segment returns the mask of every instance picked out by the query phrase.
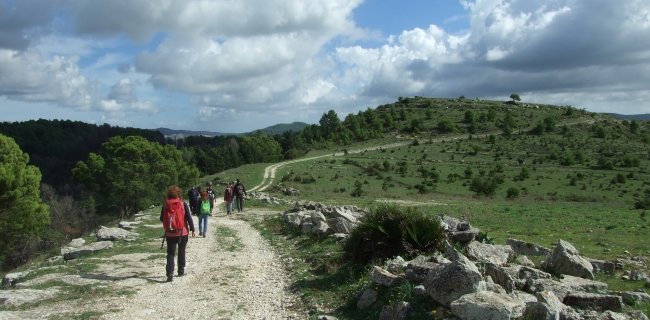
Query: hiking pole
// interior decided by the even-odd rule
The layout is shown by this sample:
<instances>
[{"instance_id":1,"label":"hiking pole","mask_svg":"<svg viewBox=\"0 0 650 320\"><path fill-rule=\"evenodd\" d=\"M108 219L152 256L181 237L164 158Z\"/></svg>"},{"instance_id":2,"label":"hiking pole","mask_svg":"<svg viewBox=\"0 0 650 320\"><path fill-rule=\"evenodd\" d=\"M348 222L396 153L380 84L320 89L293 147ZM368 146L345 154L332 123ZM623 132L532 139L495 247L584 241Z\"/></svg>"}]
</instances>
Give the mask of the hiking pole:
<instances>
[{"instance_id":1,"label":"hiking pole","mask_svg":"<svg viewBox=\"0 0 650 320\"><path fill-rule=\"evenodd\" d=\"M161 245L161 249L163 249L166 238L164 235L163 238Z\"/></svg>"}]
</instances>

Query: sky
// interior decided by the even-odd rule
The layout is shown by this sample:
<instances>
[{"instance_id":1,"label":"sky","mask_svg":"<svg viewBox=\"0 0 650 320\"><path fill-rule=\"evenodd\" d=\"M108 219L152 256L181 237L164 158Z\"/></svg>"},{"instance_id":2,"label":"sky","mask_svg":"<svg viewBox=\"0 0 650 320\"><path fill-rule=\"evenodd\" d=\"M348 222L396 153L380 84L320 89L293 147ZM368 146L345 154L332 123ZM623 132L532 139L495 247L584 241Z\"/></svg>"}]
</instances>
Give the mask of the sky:
<instances>
[{"instance_id":1,"label":"sky","mask_svg":"<svg viewBox=\"0 0 650 320\"><path fill-rule=\"evenodd\" d=\"M520 95L523 102L567 105L592 111L628 114L650 113L650 0L635 0L293 0L0 0L0 121L25 121L33 119L69 119L91 123L144 128L165 128L235 133L246 132L280 123L302 122L316 123L327 110L335 110L342 120L350 113L413 96L507 100L512 92Z\"/></svg>"}]
</instances>

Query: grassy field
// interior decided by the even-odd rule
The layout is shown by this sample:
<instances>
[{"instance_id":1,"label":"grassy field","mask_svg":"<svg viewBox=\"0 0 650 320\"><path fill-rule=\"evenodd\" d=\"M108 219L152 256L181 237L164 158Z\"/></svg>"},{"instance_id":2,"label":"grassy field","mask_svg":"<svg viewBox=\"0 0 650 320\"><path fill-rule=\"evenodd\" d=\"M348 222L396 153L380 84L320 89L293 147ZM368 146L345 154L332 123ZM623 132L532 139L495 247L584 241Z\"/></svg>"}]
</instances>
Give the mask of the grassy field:
<instances>
[{"instance_id":1,"label":"grassy field","mask_svg":"<svg viewBox=\"0 0 650 320\"><path fill-rule=\"evenodd\" d=\"M363 147L387 145L399 141L414 141L409 145L323 158L283 165L276 174L276 182L301 190L296 200L309 200L335 205L375 206L380 201L391 201L404 205L426 207L432 213L464 218L493 238L496 244L504 244L507 238L521 239L552 248L562 239L570 242L587 257L610 260L618 257L649 256L650 223L643 207L648 204L650 179L647 122L630 123L607 116L564 107L530 104L511 105L502 102L459 99L434 99L414 98L403 104L407 118L400 119L401 107L396 108L396 129L389 139L365 141ZM342 253L340 246L330 241L292 233L277 218L268 220L258 226L270 241L289 255L301 258L292 270L299 281L296 285L309 305L313 303L315 312L325 304L347 319L354 313L352 293L368 283L367 270L340 260ZM599 274L597 280L608 283L612 290L629 291L643 288L643 282L624 282L619 277ZM455 130L445 134L436 128L443 118L454 123ZM317 151L324 154L361 149L356 145ZM510 137L503 134L503 123L514 119L516 125ZM495 114L492 121L465 121L469 110L473 118L486 120L488 112ZM272 196L284 197L276 187L268 190ZM365 316L376 317L380 310L370 308ZM391 105L378 107L377 112L390 113ZM418 120L421 130L413 130L414 118ZM399 292L389 292L379 296L386 298ZM638 307L648 313L647 304ZM437 307L429 303L424 309Z\"/></svg>"}]
</instances>

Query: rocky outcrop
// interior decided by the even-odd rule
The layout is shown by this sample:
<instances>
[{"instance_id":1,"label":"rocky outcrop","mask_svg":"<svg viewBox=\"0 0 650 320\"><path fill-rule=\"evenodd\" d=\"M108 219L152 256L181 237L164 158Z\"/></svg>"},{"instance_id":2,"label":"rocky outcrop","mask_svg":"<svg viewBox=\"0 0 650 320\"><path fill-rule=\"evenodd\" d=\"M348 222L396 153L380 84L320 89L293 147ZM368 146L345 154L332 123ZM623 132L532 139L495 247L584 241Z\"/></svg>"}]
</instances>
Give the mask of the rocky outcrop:
<instances>
[{"instance_id":1,"label":"rocky outcrop","mask_svg":"<svg viewBox=\"0 0 650 320\"><path fill-rule=\"evenodd\" d=\"M466 243L475 239L479 235L480 230L471 226L469 222L441 214L437 215L441 221L447 237L451 242L458 243Z\"/></svg>"},{"instance_id":2,"label":"rocky outcrop","mask_svg":"<svg viewBox=\"0 0 650 320\"><path fill-rule=\"evenodd\" d=\"M508 296L502 295L489 291L482 291L464 295L459 299L452 302L450 306L452 313L464 320L507 320L520 317L525 306L523 303Z\"/></svg>"},{"instance_id":3,"label":"rocky outcrop","mask_svg":"<svg viewBox=\"0 0 650 320\"><path fill-rule=\"evenodd\" d=\"M78 258L82 256L89 255L99 251L112 248L113 244L111 241L99 241L83 246L79 248L72 248L70 247L61 249L61 252L65 260L70 260Z\"/></svg>"},{"instance_id":4,"label":"rocky outcrop","mask_svg":"<svg viewBox=\"0 0 650 320\"><path fill-rule=\"evenodd\" d=\"M506 264L508 260L513 253L512 247L505 245L498 245L486 244L475 241L471 241L466 247L467 257L473 260L481 262L488 263L501 266Z\"/></svg>"},{"instance_id":5,"label":"rocky outcrop","mask_svg":"<svg viewBox=\"0 0 650 320\"><path fill-rule=\"evenodd\" d=\"M402 277L393 274L387 271L380 267L375 266L371 273L371 279L374 283L388 287L393 287L397 285L402 281Z\"/></svg>"},{"instance_id":6,"label":"rocky outcrop","mask_svg":"<svg viewBox=\"0 0 650 320\"><path fill-rule=\"evenodd\" d=\"M304 233L316 233L320 235L328 235L337 233L348 234L358 225L360 217L361 219L366 211L360 209L354 206L335 206L337 207L326 206L319 203L307 202L307 203L298 201L294 207L284 212L285 218L289 225L300 230Z\"/></svg>"},{"instance_id":7,"label":"rocky outcrop","mask_svg":"<svg viewBox=\"0 0 650 320\"><path fill-rule=\"evenodd\" d=\"M126 240L132 240L138 236L138 234L133 232L128 231L120 228L109 228L101 226L99 230L97 231L96 236L99 241L103 241Z\"/></svg>"},{"instance_id":8,"label":"rocky outcrop","mask_svg":"<svg viewBox=\"0 0 650 320\"><path fill-rule=\"evenodd\" d=\"M25 303L43 300L46 299L51 298L59 294L59 288L54 287L43 290L26 289L6 290L0 290L0 301L2 301L4 305L11 306L18 306Z\"/></svg>"},{"instance_id":9,"label":"rocky outcrop","mask_svg":"<svg viewBox=\"0 0 650 320\"><path fill-rule=\"evenodd\" d=\"M535 296L538 301L528 303L524 312L523 318L526 319L553 320L560 320L562 310L567 307L551 292L546 291L544 292L538 292Z\"/></svg>"},{"instance_id":10,"label":"rocky outcrop","mask_svg":"<svg viewBox=\"0 0 650 320\"><path fill-rule=\"evenodd\" d=\"M371 288L369 288L365 290L364 291L357 302L357 309L361 310L367 308L373 304L376 300L378 296L378 292Z\"/></svg>"},{"instance_id":11,"label":"rocky outcrop","mask_svg":"<svg viewBox=\"0 0 650 320\"><path fill-rule=\"evenodd\" d=\"M16 282L26 276L26 275L30 272L27 271L23 272L18 272L5 274L2 280L2 284L0 285L4 288L5 287L9 287L15 285Z\"/></svg>"},{"instance_id":12,"label":"rocky outcrop","mask_svg":"<svg viewBox=\"0 0 650 320\"><path fill-rule=\"evenodd\" d=\"M580 277L588 279L594 279L593 270L591 263L581 256L579 254L578 250L572 245L566 241L560 240L557 246L550 257L544 262L542 268L547 271L552 273L568 275Z\"/></svg>"},{"instance_id":13,"label":"rocky outcrop","mask_svg":"<svg viewBox=\"0 0 650 320\"><path fill-rule=\"evenodd\" d=\"M486 285L480 272L474 264L461 254L459 259L447 265L438 273L428 275L423 284L428 294L439 303L445 306L449 306L452 302L467 294L486 290Z\"/></svg>"},{"instance_id":14,"label":"rocky outcrop","mask_svg":"<svg viewBox=\"0 0 650 320\"><path fill-rule=\"evenodd\" d=\"M407 302L403 301L399 301L395 306L389 305L383 307L378 320L404 320L408 318L408 314L411 309L411 305Z\"/></svg>"}]
</instances>

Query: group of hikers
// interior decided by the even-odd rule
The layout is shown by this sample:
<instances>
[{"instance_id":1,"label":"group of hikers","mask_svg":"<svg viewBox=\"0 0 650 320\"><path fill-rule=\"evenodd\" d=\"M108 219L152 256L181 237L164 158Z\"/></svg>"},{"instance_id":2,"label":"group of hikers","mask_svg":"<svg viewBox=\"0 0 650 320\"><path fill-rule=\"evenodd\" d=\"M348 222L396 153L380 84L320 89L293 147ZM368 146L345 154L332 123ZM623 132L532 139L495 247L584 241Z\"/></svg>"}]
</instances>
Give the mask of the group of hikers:
<instances>
[{"instance_id":1,"label":"group of hikers","mask_svg":"<svg viewBox=\"0 0 650 320\"><path fill-rule=\"evenodd\" d=\"M167 199L162 208L160 218L165 229L165 240L167 244L167 261L166 268L167 282L173 281L174 275L174 262L177 249L178 257L177 261L178 271L177 276L185 276L185 252L190 233L192 237L196 237L192 215L197 215L199 223L199 237L207 237L208 218L212 213L216 198L216 194L212 187L212 182L209 182L206 190L202 190L200 186L196 189L193 184L187 194L189 204L182 200L182 190L177 186L173 185L169 187L166 195ZM224 191L224 201L226 205L226 214L230 215L234 210L235 201L239 213L243 211L244 198L247 194L244 185L237 178L235 186L230 181Z\"/></svg>"}]
</instances>

